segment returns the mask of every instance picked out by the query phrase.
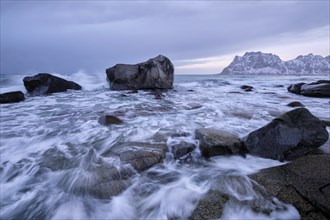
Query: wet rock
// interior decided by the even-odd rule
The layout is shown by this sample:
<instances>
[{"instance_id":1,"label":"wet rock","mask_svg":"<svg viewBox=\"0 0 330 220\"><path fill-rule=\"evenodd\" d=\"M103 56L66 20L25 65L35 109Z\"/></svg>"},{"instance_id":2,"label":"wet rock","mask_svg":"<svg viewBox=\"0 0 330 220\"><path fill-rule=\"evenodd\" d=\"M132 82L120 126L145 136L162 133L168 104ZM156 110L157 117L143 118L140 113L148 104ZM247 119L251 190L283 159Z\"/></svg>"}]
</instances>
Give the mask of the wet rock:
<instances>
[{"instance_id":1,"label":"wet rock","mask_svg":"<svg viewBox=\"0 0 330 220\"><path fill-rule=\"evenodd\" d=\"M199 145L202 155L206 157L210 157L214 156L232 154L245 154L245 150L243 145L238 137L225 131L219 130L212 128L199 128L201 129L196 129L195 134L196 138L198 139L200 143Z\"/></svg>"},{"instance_id":2,"label":"wet rock","mask_svg":"<svg viewBox=\"0 0 330 220\"><path fill-rule=\"evenodd\" d=\"M253 90L253 87L248 85L242 85L240 88L246 92L249 92Z\"/></svg>"},{"instance_id":3,"label":"wet rock","mask_svg":"<svg viewBox=\"0 0 330 220\"><path fill-rule=\"evenodd\" d=\"M162 90L158 89L154 89L156 90L152 90L149 94L154 96L155 99L159 99L159 100L164 98L165 96L162 92Z\"/></svg>"},{"instance_id":4,"label":"wet rock","mask_svg":"<svg viewBox=\"0 0 330 220\"><path fill-rule=\"evenodd\" d=\"M293 102L289 102L291 103L287 104L287 106L294 107L304 107L304 106L301 102L295 101Z\"/></svg>"},{"instance_id":5,"label":"wet rock","mask_svg":"<svg viewBox=\"0 0 330 220\"><path fill-rule=\"evenodd\" d=\"M59 77L54 76L48 73L40 73L38 74L30 77L26 77L23 79L24 85L27 91L35 95L43 95L52 93L63 92L69 90L67 89L77 90L81 90L81 86L78 84L74 82L70 81L68 81Z\"/></svg>"},{"instance_id":6,"label":"wet rock","mask_svg":"<svg viewBox=\"0 0 330 220\"><path fill-rule=\"evenodd\" d=\"M192 143L187 142L183 141L180 142L180 143L170 146L172 152L174 156L174 159L178 159L186 155L191 152L195 149L195 145Z\"/></svg>"},{"instance_id":7,"label":"wet rock","mask_svg":"<svg viewBox=\"0 0 330 220\"><path fill-rule=\"evenodd\" d=\"M124 142L122 143L118 143L110 148L110 149L102 154L102 156L110 157L116 155L118 155L122 164L130 164L134 169L138 171L142 171L149 168L154 165L162 161L165 156L167 149L167 144L154 143L132 142Z\"/></svg>"},{"instance_id":8,"label":"wet rock","mask_svg":"<svg viewBox=\"0 0 330 220\"><path fill-rule=\"evenodd\" d=\"M227 201L228 201L229 197L223 193L217 190L210 190L210 191L206 193L200 201L199 201L197 206L189 218L189 220L214 219L219 219L222 215L223 210Z\"/></svg>"},{"instance_id":9,"label":"wet rock","mask_svg":"<svg viewBox=\"0 0 330 220\"><path fill-rule=\"evenodd\" d=\"M46 150L42 155L42 158L39 164L40 167L44 167L49 169L53 171L61 170L69 168L73 165L72 161L70 164L70 161L62 151L61 152L57 147Z\"/></svg>"},{"instance_id":10,"label":"wet rock","mask_svg":"<svg viewBox=\"0 0 330 220\"><path fill-rule=\"evenodd\" d=\"M304 83L293 84L288 87L288 91L293 93L298 94L305 96L314 97L330 97L330 80L321 80L311 83L308 84Z\"/></svg>"},{"instance_id":11,"label":"wet rock","mask_svg":"<svg viewBox=\"0 0 330 220\"><path fill-rule=\"evenodd\" d=\"M183 107L187 110L192 110L200 108L202 108L202 105L198 103L188 103L187 106Z\"/></svg>"},{"instance_id":12,"label":"wet rock","mask_svg":"<svg viewBox=\"0 0 330 220\"><path fill-rule=\"evenodd\" d=\"M283 85L277 84L279 85L275 85L272 87L276 88L280 88L285 86Z\"/></svg>"},{"instance_id":13,"label":"wet rock","mask_svg":"<svg viewBox=\"0 0 330 220\"><path fill-rule=\"evenodd\" d=\"M322 123L327 127L330 127L330 120L322 119L321 118Z\"/></svg>"},{"instance_id":14,"label":"wet rock","mask_svg":"<svg viewBox=\"0 0 330 220\"><path fill-rule=\"evenodd\" d=\"M250 177L266 188L267 191L279 199L287 203L292 204L297 208L302 219L330 219L330 171L330 155L310 155L298 159L290 163L280 166L265 169L256 174L251 175Z\"/></svg>"},{"instance_id":15,"label":"wet rock","mask_svg":"<svg viewBox=\"0 0 330 220\"><path fill-rule=\"evenodd\" d=\"M13 92L9 92L0 94L0 104L5 103L12 103L19 102L25 100L25 98L24 94L20 91L15 91Z\"/></svg>"},{"instance_id":16,"label":"wet rock","mask_svg":"<svg viewBox=\"0 0 330 220\"><path fill-rule=\"evenodd\" d=\"M98 121L100 124L105 125L110 125L112 124L116 125L120 125L124 123L121 119L113 115L104 115L106 116L101 116Z\"/></svg>"},{"instance_id":17,"label":"wet rock","mask_svg":"<svg viewBox=\"0 0 330 220\"><path fill-rule=\"evenodd\" d=\"M134 169L138 171L143 171L160 162L165 157L161 153L156 151L140 150L130 150L120 153L120 159L123 163L127 163L131 164Z\"/></svg>"},{"instance_id":18,"label":"wet rock","mask_svg":"<svg viewBox=\"0 0 330 220\"><path fill-rule=\"evenodd\" d=\"M250 133L247 137L244 138L244 143L250 153L257 156L280 160L293 160L305 155L306 153L319 147L327 141L329 135L323 123L306 109L304 108L298 108L282 115L263 127Z\"/></svg>"},{"instance_id":19,"label":"wet rock","mask_svg":"<svg viewBox=\"0 0 330 220\"><path fill-rule=\"evenodd\" d=\"M118 64L106 70L107 78L111 90L129 90L152 89L170 89L173 87L174 73L174 67L170 60L166 56L160 55L145 62L133 65L125 64Z\"/></svg>"}]
</instances>

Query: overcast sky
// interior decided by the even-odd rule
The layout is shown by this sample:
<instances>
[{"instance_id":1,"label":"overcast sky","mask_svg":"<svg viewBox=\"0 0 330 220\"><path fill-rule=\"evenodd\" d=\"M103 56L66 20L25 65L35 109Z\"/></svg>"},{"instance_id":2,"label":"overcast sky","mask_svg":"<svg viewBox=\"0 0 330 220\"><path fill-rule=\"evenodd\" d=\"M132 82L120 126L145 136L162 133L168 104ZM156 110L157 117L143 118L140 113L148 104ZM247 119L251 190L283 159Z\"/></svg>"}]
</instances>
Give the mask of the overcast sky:
<instances>
[{"instance_id":1,"label":"overcast sky","mask_svg":"<svg viewBox=\"0 0 330 220\"><path fill-rule=\"evenodd\" d=\"M283 60L292 59L301 54L315 53L325 56L329 54L329 35L330 5L329 0L320 1L314 0L289 1L285 0L268 1L112 1L1 1L1 74L19 74L43 72L52 72L64 74L70 74L83 70L89 73L98 73L118 63L138 63L161 54L171 59L175 66L175 74L209 74L218 73L231 62L235 55L242 55L247 51L259 51L278 54Z\"/></svg>"}]
</instances>

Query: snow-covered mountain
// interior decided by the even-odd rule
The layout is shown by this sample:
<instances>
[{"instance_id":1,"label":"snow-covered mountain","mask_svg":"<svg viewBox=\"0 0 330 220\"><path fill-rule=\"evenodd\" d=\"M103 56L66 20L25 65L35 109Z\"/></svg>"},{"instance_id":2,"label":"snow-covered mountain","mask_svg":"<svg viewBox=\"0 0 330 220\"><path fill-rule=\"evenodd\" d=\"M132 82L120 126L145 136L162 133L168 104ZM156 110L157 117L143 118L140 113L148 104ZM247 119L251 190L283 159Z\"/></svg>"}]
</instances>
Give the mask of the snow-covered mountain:
<instances>
[{"instance_id":1,"label":"snow-covered mountain","mask_svg":"<svg viewBox=\"0 0 330 220\"><path fill-rule=\"evenodd\" d=\"M313 74L317 75L324 74L330 74L330 56L323 58L322 56L318 55L309 54L304 56L301 55L296 58L292 60L286 61L282 61L279 56L270 53L254 52L247 52L241 57L236 55L234 59L230 64L230 65L224 68L221 74L242 74L246 75L250 74L263 75L282 75L286 74L305 75L309 75Z\"/></svg>"}]
</instances>

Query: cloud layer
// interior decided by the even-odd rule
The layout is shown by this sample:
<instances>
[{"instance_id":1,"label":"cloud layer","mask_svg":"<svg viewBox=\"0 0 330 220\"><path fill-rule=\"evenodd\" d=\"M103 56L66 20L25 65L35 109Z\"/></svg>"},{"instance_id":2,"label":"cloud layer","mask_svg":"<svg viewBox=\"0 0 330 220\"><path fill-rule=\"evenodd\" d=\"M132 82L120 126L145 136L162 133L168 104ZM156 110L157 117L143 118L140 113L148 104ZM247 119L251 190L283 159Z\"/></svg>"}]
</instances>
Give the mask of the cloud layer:
<instances>
[{"instance_id":1,"label":"cloud layer","mask_svg":"<svg viewBox=\"0 0 330 220\"><path fill-rule=\"evenodd\" d=\"M30 72L54 72L70 74L82 69L91 72L98 72L117 63L137 63L160 54L168 56L174 63L177 68L176 73L217 73L229 62L236 53L243 53L249 50L268 50L264 52L277 52L283 58L311 52L323 55L329 54L329 1L171 1L36 1L1 1L1 74L20 74Z\"/></svg>"}]
</instances>

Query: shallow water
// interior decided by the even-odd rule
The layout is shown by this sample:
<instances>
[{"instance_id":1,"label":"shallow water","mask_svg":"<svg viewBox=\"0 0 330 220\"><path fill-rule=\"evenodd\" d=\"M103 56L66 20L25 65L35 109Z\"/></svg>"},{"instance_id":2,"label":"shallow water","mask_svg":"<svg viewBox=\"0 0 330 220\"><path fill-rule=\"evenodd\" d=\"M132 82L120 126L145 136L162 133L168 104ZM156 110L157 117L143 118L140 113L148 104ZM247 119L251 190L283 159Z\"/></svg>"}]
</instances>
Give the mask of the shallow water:
<instances>
[{"instance_id":1,"label":"shallow water","mask_svg":"<svg viewBox=\"0 0 330 220\"><path fill-rule=\"evenodd\" d=\"M250 201L260 197L253 189L251 180L247 176L263 168L282 165L277 161L250 156L245 158L237 156L217 157L207 160L201 158L198 148L184 160L174 160L172 154L168 152L164 161L141 173L136 172L130 167L123 167L131 172L126 179L128 188L118 195L109 199L96 198L85 192L95 185L95 180L110 168L116 167L123 170L122 162L119 158L106 156L108 151L121 143L141 142L146 143L159 142L158 138L169 146L184 141L198 145L194 137L195 129L205 127L224 129L241 137L264 125L280 114L293 109L285 105L293 101L300 101L316 116L329 119L329 99L319 98L310 98L288 93L286 87L292 83L313 81L327 78L327 76L280 76L176 76L174 90L167 92L164 99L158 100L146 92L142 91L136 94L127 94L127 91L110 91L103 75L94 76L83 73L63 77L80 83L85 88L81 91L72 91L39 97L31 97L27 95L24 102L1 105L0 149L1 157L0 170L1 184L0 219L129 219L144 218L156 219L186 218L190 216L199 201L208 191L214 187L240 201ZM290 219L300 217L295 208L289 204L284 204L279 201L265 202L259 205L271 210L271 214L256 212L252 207L228 200L221 218L230 219ZM20 89L26 93L21 83L23 76L7 76L1 78L1 92ZM99 117L106 113L115 113L124 121L124 125L103 126L98 123ZM240 85L252 85L255 89L251 92L245 92L240 89ZM195 109L190 106L202 106Z\"/></svg>"}]
</instances>

